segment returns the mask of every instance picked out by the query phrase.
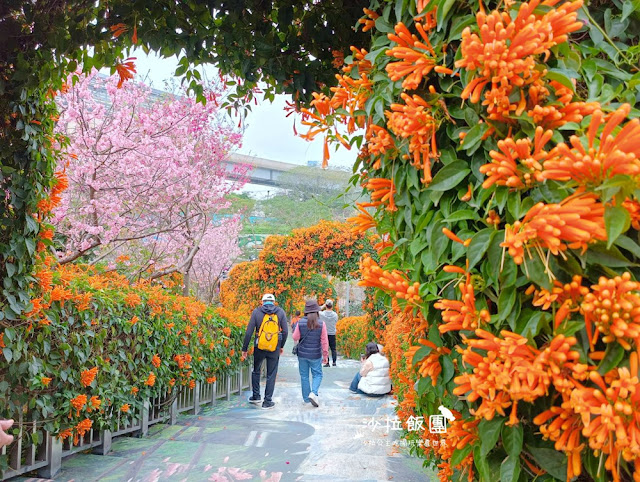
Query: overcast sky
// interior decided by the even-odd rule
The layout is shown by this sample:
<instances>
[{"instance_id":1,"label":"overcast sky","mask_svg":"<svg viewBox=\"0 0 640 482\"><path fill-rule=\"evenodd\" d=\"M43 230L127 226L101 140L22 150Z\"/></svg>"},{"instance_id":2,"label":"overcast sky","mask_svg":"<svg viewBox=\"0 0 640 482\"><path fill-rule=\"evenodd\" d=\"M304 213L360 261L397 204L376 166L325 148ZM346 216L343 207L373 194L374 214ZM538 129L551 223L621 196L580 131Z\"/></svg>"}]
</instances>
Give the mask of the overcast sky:
<instances>
[{"instance_id":1,"label":"overcast sky","mask_svg":"<svg viewBox=\"0 0 640 482\"><path fill-rule=\"evenodd\" d=\"M308 161L322 161L323 140L320 136L312 142L308 142L294 135L293 130L294 114L286 118L284 109L286 100L290 97L281 95L277 97L274 103L258 100L258 106L252 105L252 110L247 117L243 140L243 146L238 152L263 158L302 165L306 165ZM156 89L164 89L165 80L171 80L177 65L177 59L173 57L169 59L161 59L154 54L147 56L139 49L132 55L136 57L137 76L142 79L146 78ZM352 166L358 153L355 148L349 151L341 147L336 153L332 146L330 166ZM217 78L216 70L211 67L205 69L209 78ZM300 119L296 119L296 125L298 132L305 132L306 128L300 125Z\"/></svg>"}]
</instances>

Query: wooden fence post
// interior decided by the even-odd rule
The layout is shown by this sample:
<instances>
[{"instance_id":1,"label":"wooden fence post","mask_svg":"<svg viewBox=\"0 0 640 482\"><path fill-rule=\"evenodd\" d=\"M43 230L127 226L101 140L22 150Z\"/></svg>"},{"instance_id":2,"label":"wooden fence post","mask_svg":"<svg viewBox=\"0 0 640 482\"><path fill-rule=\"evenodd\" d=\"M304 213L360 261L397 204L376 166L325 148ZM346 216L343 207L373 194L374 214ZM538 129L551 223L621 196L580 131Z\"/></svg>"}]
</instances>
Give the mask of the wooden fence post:
<instances>
[{"instance_id":1,"label":"wooden fence post","mask_svg":"<svg viewBox=\"0 0 640 482\"><path fill-rule=\"evenodd\" d=\"M195 384L193 398L194 407L192 412L195 416L199 413L200 409L200 382L196 380Z\"/></svg>"},{"instance_id":2,"label":"wooden fence post","mask_svg":"<svg viewBox=\"0 0 640 482\"><path fill-rule=\"evenodd\" d=\"M61 467L62 460L63 442L54 436L49 434L46 440L47 447L46 450L46 460L48 461L48 465L38 470L39 477L50 479L54 477L57 474Z\"/></svg>"},{"instance_id":3,"label":"wooden fence post","mask_svg":"<svg viewBox=\"0 0 640 482\"><path fill-rule=\"evenodd\" d=\"M110 452L112 443L112 432L108 430L103 431L101 436L102 444L96 447L91 452L98 455L106 455Z\"/></svg>"}]
</instances>

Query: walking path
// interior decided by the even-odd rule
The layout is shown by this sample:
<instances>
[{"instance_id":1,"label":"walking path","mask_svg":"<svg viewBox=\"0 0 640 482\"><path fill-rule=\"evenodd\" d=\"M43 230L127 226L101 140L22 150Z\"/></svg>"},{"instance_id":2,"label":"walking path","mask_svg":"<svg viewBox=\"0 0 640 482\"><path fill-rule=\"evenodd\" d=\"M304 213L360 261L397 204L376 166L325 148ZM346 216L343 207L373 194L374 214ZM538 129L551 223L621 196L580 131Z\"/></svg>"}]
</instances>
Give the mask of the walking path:
<instances>
[{"instance_id":1,"label":"walking path","mask_svg":"<svg viewBox=\"0 0 640 482\"><path fill-rule=\"evenodd\" d=\"M422 468L422 459L404 454L405 449L393 445L397 432L386 430L388 418L395 420L393 397L374 399L350 393L347 388L359 365L357 361L339 359L338 367L324 368L324 377L320 391L320 408L315 408L302 402L297 364L289 341L280 362L274 397L276 408L264 411L247 403L248 391L241 397L234 395L231 401L219 401L216 406L197 415L179 416L176 426L158 424L151 427L149 436L143 438L123 437L115 439L109 456L78 454L63 461L62 469L55 480L81 482L96 480L105 481L211 481L226 482L249 480L266 482L289 481L388 481L411 482L438 480L433 474ZM24 481L44 480L23 478Z\"/></svg>"}]
</instances>

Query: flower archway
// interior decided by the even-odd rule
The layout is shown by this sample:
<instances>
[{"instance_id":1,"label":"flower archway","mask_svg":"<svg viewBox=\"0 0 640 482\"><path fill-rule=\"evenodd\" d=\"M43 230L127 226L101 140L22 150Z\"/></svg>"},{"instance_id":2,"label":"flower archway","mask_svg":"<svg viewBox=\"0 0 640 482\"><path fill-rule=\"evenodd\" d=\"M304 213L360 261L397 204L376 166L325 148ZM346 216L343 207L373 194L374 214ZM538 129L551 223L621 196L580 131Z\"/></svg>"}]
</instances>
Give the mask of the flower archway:
<instances>
[{"instance_id":1,"label":"flower archway","mask_svg":"<svg viewBox=\"0 0 640 482\"><path fill-rule=\"evenodd\" d=\"M354 232L349 224L336 222L323 221L318 224L307 228L296 229L288 236L271 236L266 240L265 247L257 260L238 264L230 271L229 278L222 283L220 295L221 307L218 312L229 321L239 324L244 324L264 292L274 293L279 304L288 314L302 305L306 296L317 296L321 304L324 299L335 297L335 291L328 276L344 280L359 278L359 260L365 254L376 256L375 251L371 243L371 236Z\"/></svg>"}]
</instances>

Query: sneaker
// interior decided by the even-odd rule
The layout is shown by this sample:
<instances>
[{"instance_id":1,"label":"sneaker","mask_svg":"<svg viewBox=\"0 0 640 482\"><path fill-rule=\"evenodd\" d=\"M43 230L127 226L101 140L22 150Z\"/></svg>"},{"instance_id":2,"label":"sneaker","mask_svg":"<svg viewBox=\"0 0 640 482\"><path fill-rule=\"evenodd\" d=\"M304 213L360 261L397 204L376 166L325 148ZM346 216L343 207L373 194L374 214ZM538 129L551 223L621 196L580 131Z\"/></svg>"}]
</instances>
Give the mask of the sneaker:
<instances>
[{"instance_id":1,"label":"sneaker","mask_svg":"<svg viewBox=\"0 0 640 482\"><path fill-rule=\"evenodd\" d=\"M314 407L318 407L319 405L318 400L318 396L312 392L312 393L309 394L309 399L311 403Z\"/></svg>"},{"instance_id":2,"label":"sneaker","mask_svg":"<svg viewBox=\"0 0 640 482\"><path fill-rule=\"evenodd\" d=\"M334 363L333 361L333 367L336 367L337 366L335 361Z\"/></svg>"},{"instance_id":3,"label":"sneaker","mask_svg":"<svg viewBox=\"0 0 640 482\"><path fill-rule=\"evenodd\" d=\"M257 397L251 396L248 400L249 403L257 405L261 403L261 397Z\"/></svg>"},{"instance_id":4,"label":"sneaker","mask_svg":"<svg viewBox=\"0 0 640 482\"><path fill-rule=\"evenodd\" d=\"M329 363L327 363L322 366L324 367L330 367Z\"/></svg>"},{"instance_id":5,"label":"sneaker","mask_svg":"<svg viewBox=\"0 0 640 482\"><path fill-rule=\"evenodd\" d=\"M349 389L350 392L354 394L358 394L359 393L355 390Z\"/></svg>"},{"instance_id":6,"label":"sneaker","mask_svg":"<svg viewBox=\"0 0 640 482\"><path fill-rule=\"evenodd\" d=\"M265 400L262 404L262 409L271 409L275 407L275 403L272 401L267 401Z\"/></svg>"}]
</instances>

